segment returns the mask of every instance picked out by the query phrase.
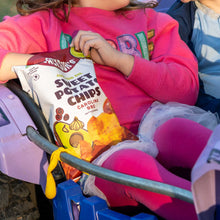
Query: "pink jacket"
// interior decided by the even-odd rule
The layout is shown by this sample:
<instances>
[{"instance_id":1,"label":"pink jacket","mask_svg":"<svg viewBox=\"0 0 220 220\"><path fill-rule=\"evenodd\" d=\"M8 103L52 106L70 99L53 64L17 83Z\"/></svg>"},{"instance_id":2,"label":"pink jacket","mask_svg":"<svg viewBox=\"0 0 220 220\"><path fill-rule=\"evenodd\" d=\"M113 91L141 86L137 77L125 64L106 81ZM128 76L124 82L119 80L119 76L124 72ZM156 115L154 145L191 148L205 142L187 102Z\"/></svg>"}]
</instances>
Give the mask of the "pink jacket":
<instances>
[{"instance_id":1,"label":"pink jacket","mask_svg":"<svg viewBox=\"0 0 220 220\"><path fill-rule=\"evenodd\" d=\"M10 51L22 53L34 53L46 51L52 51L62 49L67 47L78 30L89 30L97 32L105 38L112 46L125 53L131 54L135 57L135 61L133 69L129 77L124 77L121 73L114 69L109 67L99 65L95 65L98 82L111 102L121 124L132 130L133 132L137 132L138 125L144 113L155 100L163 103L174 101L193 105L197 99L198 91L198 75L197 62L194 56L178 35L178 23L166 14L162 13L158 13L151 9L130 11L122 13L117 13L110 11L106 11L94 8L72 8L68 23L59 20L53 15L52 11L41 11L28 16L23 16L7 17L4 22L0 22L0 65L5 55ZM149 52L150 62L148 59Z\"/></svg>"}]
</instances>

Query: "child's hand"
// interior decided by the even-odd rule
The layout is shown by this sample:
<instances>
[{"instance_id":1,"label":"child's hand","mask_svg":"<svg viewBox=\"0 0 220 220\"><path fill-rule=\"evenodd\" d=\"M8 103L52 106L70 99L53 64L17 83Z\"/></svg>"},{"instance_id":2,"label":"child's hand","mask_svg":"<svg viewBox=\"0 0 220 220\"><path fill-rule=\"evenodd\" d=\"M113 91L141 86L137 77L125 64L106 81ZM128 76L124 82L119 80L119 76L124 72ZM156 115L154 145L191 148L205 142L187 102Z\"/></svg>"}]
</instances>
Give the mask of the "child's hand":
<instances>
[{"instance_id":1,"label":"child's hand","mask_svg":"<svg viewBox=\"0 0 220 220\"><path fill-rule=\"evenodd\" d=\"M73 39L72 42L70 46L75 48L75 50L81 50L85 57L90 55L90 56L93 61L99 64L109 66L117 69L127 76L129 75L131 71L133 66L134 60L133 56L126 54L123 53L119 51L114 48L102 37L98 34L90 31L79 31Z\"/></svg>"},{"instance_id":2,"label":"child's hand","mask_svg":"<svg viewBox=\"0 0 220 220\"><path fill-rule=\"evenodd\" d=\"M109 58L114 57L115 53L117 53L117 51L103 38L98 34L90 31L79 31L75 37L74 37L70 46L74 47L76 51L77 50L81 50L85 57L86 56L90 55L93 61L99 64L110 66L114 66L114 63L115 59L111 59Z\"/></svg>"}]
</instances>

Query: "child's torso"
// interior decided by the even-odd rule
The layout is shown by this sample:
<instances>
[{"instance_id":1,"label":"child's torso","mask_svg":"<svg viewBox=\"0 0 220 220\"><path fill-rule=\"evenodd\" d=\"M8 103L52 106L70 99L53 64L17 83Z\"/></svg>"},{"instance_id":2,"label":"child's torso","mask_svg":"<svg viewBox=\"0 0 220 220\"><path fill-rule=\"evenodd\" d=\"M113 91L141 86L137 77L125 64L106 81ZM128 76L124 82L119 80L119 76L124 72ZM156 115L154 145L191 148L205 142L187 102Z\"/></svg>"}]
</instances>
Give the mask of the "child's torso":
<instances>
[{"instance_id":1,"label":"child's torso","mask_svg":"<svg viewBox=\"0 0 220 220\"><path fill-rule=\"evenodd\" d=\"M115 12L101 10L93 8L72 8L70 14L68 23L60 20L53 16L52 11L48 12L44 11L37 13L31 23L29 19L25 17L20 19L24 26L21 30L18 28L18 34L23 35L19 31L24 31L29 33L30 38L22 41L25 43L18 47L18 52L28 53L59 50L68 47L72 39L79 30L83 30L97 32L109 42L112 46L121 51L139 57L148 58L147 30L149 29L148 24L154 23L155 12L146 10L130 11L123 14L115 14ZM99 65L95 65L97 80L112 104L121 124L131 129L136 131L139 123L144 113L155 99L149 96L140 88L125 78L125 76L115 69ZM38 43L42 40L42 44Z\"/></svg>"}]
</instances>

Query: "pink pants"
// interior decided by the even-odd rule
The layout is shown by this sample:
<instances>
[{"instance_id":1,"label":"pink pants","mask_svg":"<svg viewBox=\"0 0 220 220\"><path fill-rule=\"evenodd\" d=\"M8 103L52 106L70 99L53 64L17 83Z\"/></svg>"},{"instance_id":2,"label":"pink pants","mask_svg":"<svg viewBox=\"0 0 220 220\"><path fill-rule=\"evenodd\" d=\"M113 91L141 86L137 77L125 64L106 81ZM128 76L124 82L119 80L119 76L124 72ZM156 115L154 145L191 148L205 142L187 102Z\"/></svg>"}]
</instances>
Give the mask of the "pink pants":
<instances>
[{"instance_id":1,"label":"pink pants","mask_svg":"<svg viewBox=\"0 0 220 220\"><path fill-rule=\"evenodd\" d=\"M158 128L155 134L154 139L159 150L159 153L156 159L143 152L133 149L125 149L114 153L104 162L103 167L130 175L136 176L169 184L189 190L191 189L191 185L190 181L177 175L173 174L170 170L175 167L192 168L201 152L205 146L212 132L208 129L195 122L186 119L176 118L166 122ZM194 207L194 205L168 196L118 184L98 178L95 179L95 184L106 196L111 207L130 206L136 206L141 203L162 217L168 220L182 220L180 219L186 220L197 219Z\"/></svg>"}]
</instances>

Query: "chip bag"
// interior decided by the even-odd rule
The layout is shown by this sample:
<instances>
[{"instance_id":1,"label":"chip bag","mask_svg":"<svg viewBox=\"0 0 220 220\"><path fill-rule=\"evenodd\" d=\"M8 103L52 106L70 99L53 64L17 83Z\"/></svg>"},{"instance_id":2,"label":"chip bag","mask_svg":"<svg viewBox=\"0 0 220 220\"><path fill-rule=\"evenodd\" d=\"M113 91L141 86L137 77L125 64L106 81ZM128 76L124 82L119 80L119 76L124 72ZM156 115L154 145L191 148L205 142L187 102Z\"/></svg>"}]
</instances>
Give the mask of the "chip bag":
<instances>
[{"instance_id":1,"label":"chip bag","mask_svg":"<svg viewBox=\"0 0 220 220\"><path fill-rule=\"evenodd\" d=\"M91 59L84 57L82 53L76 51L72 48L67 48L62 50L46 53L37 54L30 58L26 66L15 66L14 69L21 83L23 90L27 92L41 108L52 130L58 146L66 149L75 156L82 159L90 162L104 151L108 149L109 147L127 139L135 140L138 138L119 123L118 119L108 99L99 85L97 80L93 63ZM80 178L82 172L62 162L61 161L67 179L72 179L76 181Z\"/></svg>"}]
</instances>

